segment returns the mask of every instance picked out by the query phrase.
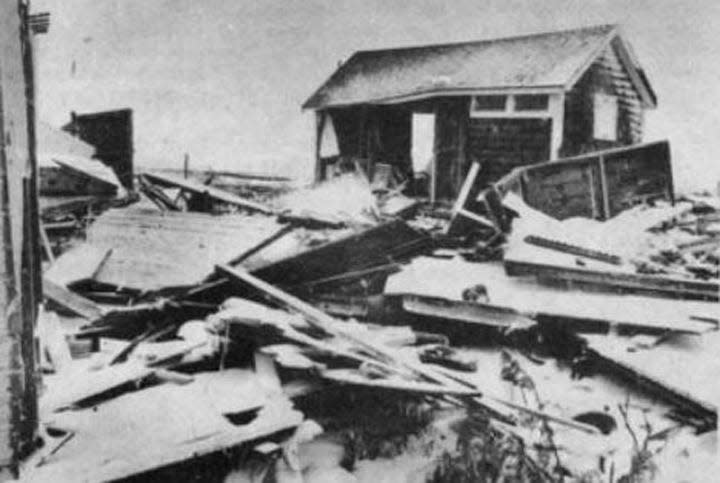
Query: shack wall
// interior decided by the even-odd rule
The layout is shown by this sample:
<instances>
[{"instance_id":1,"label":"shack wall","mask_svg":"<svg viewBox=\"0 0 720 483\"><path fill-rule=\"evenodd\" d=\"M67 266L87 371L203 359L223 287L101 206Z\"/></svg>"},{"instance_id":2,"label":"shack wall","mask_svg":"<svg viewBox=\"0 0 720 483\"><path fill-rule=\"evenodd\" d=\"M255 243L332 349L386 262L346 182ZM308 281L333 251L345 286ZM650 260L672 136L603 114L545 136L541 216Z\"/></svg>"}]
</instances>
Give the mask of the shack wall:
<instances>
[{"instance_id":1,"label":"shack wall","mask_svg":"<svg viewBox=\"0 0 720 483\"><path fill-rule=\"evenodd\" d=\"M438 101L435 108L436 119L435 124L435 197L439 199L454 200L458 193L469 168L466 156L469 98L449 98Z\"/></svg>"},{"instance_id":2,"label":"shack wall","mask_svg":"<svg viewBox=\"0 0 720 483\"><path fill-rule=\"evenodd\" d=\"M584 153L621 146L642 143L644 117L642 103L639 95L633 86L628 73L620 60L617 43L612 43L602 53L569 92L566 93L565 101L564 134L560 157L569 157ZM595 139L594 133L596 114L594 110L594 97L596 93L608 94L617 98L616 140Z\"/></svg>"},{"instance_id":3,"label":"shack wall","mask_svg":"<svg viewBox=\"0 0 720 483\"><path fill-rule=\"evenodd\" d=\"M511 119L489 118L470 118L469 122L468 143L468 152L471 159L481 164L481 175L486 183L496 181L517 167L538 163L550 159L550 146L552 121L548 119Z\"/></svg>"},{"instance_id":4,"label":"shack wall","mask_svg":"<svg viewBox=\"0 0 720 483\"><path fill-rule=\"evenodd\" d=\"M119 180L126 189L133 190L133 155L134 151L133 140L132 109L122 109L114 111L84 114L77 114L73 113L71 123L62 128L72 133L96 148L96 157L114 170Z\"/></svg>"}]
</instances>

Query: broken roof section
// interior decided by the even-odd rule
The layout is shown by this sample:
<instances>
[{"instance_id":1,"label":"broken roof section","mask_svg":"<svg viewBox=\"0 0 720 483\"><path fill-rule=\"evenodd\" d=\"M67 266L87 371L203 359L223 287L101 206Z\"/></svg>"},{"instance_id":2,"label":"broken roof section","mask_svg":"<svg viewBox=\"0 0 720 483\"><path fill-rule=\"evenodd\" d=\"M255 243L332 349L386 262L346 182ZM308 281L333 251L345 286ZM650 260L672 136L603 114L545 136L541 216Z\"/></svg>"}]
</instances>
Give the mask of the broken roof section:
<instances>
[{"instance_id":1,"label":"broken roof section","mask_svg":"<svg viewBox=\"0 0 720 483\"><path fill-rule=\"evenodd\" d=\"M302 106L307 109L322 109L364 103L396 103L438 96L509 92L527 93L568 91L599 55L611 44L617 49L624 65L645 106L651 108L656 106L656 97L630 46L617 25L602 25L571 30L470 42L357 52L334 73Z\"/></svg>"}]
</instances>

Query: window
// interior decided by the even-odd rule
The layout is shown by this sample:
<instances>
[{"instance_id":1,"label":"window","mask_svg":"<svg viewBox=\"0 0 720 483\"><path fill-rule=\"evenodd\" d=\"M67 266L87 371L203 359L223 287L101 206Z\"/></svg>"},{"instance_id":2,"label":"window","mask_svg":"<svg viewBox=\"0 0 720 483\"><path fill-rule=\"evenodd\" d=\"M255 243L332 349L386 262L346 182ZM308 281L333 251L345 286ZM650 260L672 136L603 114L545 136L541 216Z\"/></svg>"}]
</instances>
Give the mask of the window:
<instances>
[{"instance_id":1,"label":"window","mask_svg":"<svg viewBox=\"0 0 720 483\"><path fill-rule=\"evenodd\" d=\"M505 111L506 108L507 96L503 95L483 95L473 97L472 107L472 111Z\"/></svg>"},{"instance_id":2,"label":"window","mask_svg":"<svg viewBox=\"0 0 720 483\"><path fill-rule=\"evenodd\" d=\"M515 111L545 111L548 109L549 101L548 95L515 95Z\"/></svg>"},{"instance_id":3,"label":"window","mask_svg":"<svg viewBox=\"0 0 720 483\"><path fill-rule=\"evenodd\" d=\"M593 137L598 140L604 140L613 141L617 140L617 126L618 108L617 97L602 93L595 93L593 99L594 120L593 125Z\"/></svg>"}]
</instances>

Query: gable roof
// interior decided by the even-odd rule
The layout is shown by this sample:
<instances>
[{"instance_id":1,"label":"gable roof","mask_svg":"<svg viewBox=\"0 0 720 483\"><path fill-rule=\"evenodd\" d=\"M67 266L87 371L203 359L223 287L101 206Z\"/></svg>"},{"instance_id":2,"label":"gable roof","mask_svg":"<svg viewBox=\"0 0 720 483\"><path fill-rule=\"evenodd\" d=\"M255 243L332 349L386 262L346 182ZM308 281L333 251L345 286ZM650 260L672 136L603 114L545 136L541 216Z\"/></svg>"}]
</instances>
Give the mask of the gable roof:
<instances>
[{"instance_id":1,"label":"gable roof","mask_svg":"<svg viewBox=\"0 0 720 483\"><path fill-rule=\"evenodd\" d=\"M656 101L651 87L635 59L629 44L623 40L617 25L601 25L578 29L470 42L357 52L336 70L330 78L303 104L303 108L318 109L364 103L390 103L441 95L464 95L488 91L550 91L569 90L600 53L617 37L624 55L621 56L646 107L654 107Z\"/></svg>"}]
</instances>

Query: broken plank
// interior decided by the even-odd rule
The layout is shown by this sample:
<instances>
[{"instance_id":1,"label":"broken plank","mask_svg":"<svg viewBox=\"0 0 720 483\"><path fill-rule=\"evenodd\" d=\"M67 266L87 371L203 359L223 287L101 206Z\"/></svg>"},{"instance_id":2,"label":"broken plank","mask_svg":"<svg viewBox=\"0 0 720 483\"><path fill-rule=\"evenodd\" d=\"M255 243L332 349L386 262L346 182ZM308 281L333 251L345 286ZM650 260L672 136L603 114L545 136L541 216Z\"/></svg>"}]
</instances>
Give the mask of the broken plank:
<instances>
[{"instance_id":1,"label":"broken plank","mask_svg":"<svg viewBox=\"0 0 720 483\"><path fill-rule=\"evenodd\" d=\"M359 233L354 233L272 263L259 265L250 262L248 269L264 280L289 286L390 263L421 252L431 246L432 240L425 235L413 229L400 219L367 229Z\"/></svg>"},{"instance_id":2,"label":"broken plank","mask_svg":"<svg viewBox=\"0 0 720 483\"><path fill-rule=\"evenodd\" d=\"M113 249L96 247L88 243L83 243L70 249L57 258L44 274L44 277L56 284L66 287L76 283L91 281L99 271L111 253Z\"/></svg>"},{"instance_id":3,"label":"broken plank","mask_svg":"<svg viewBox=\"0 0 720 483\"><path fill-rule=\"evenodd\" d=\"M275 211L269 207L232 194L220 189L198 183L187 179L183 179L163 174L153 173L145 173L144 176L150 181L162 186L179 188L196 194L209 196L213 200L218 201L265 214L275 214Z\"/></svg>"},{"instance_id":4,"label":"broken plank","mask_svg":"<svg viewBox=\"0 0 720 483\"><path fill-rule=\"evenodd\" d=\"M239 265L250 257L257 253L294 230L296 227L291 224L283 226L274 233L254 246L246 250L241 254L229 261L228 265L232 266Z\"/></svg>"},{"instance_id":5,"label":"broken plank","mask_svg":"<svg viewBox=\"0 0 720 483\"><path fill-rule=\"evenodd\" d=\"M482 394L479 390L474 391L466 389L460 389L436 384L405 380L398 378L373 378L366 376L357 370L347 369L328 369L324 370L320 370L321 377L332 382L356 386L361 386L379 389L434 395L465 396L477 396Z\"/></svg>"},{"instance_id":6,"label":"broken plank","mask_svg":"<svg viewBox=\"0 0 720 483\"><path fill-rule=\"evenodd\" d=\"M153 373L154 369L148 367L142 363L134 361L118 365L111 366L95 371L89 371L85 365L77 364L76 368L70 368L59 375L46 381L48 389L41 402L42 406L50 411L54 411L73 406L126 384L139 381Z\"/></svg>"},{"instance_id":7,"label":"broken plank","mask_svg":"<svg viewBox=\"0 0 720 483\"><path fill-rule=\"evenodd\" d=\"M51 312L41 308L38 314L37 323L37 334L42 352L41 356L46 355L49 357L52 367L57 374L65 369L72 363L72 358L70 349L61 326L59 318L55 312Z\"/></svg>"},{"instance_id":8,"label":"broken plank","mask_svg":"<svg viewBox=\"0 0 720 483\"><path fill-rule=\"evenodd\" d=\"M100 319L105 315L105 311L99 306L92 301L74 293L62 286L55 283L47 278L43 278L43 296L63 308L92 322Z\"/></svg>"},{"instance_id":9,"label":"broken plank","mask_svg":"<svg viewBox=\"0 0 720 483\"><path fill-rule=\"evenodd\" d=\"M353 271L329 277L309 281L302 284L305 287L313 287L319 285L349 281L374 275L395 273L400 270L400 264L392 263L393 264L388 264L361 270Z\"/></svg>"},{"instance_id":10,"label":"broken plank","mask_svg":"<svg viewBox=\"0 0 720 483\"><path fill-rule=\"evenodd\" d=\"M717 307L715 303L696 301L680 301L666 298L572 290L554 286L538 284L532 277L509 277L505 272L501 263L472 263L460 259L442 260L426 257L419 257L397 274L390 276L385 287L386 299L407 294L431 297L440 297L452 301L462 301L462 295L468 288L481 284L487 288L488 304L499 307L511 308L522 314L538 319L542 325L549 323L563 326L573 331L597 331L606 332L613 326L648 333L675 331L700 334L717 328Z\"/></svg>"},{"instance_id":11,"label":"broken plank","mask_svg":"<svg viewBox=\"0 0 720 483\"><path fill-rule=\"evenodd\" d=\"M278 393L269 392L260 376L255 377L251 371L231 369L219 372L194 374L194 381L184 385L164 384L125 394L94 408L55 414L47 426L73 431L76 436L40 466L30 469L23 475L26 481L54 483L60 481L116 481L232 448L248 443L254 446L265 439L285 435L303 421L303 415L292 407L292 403ZM234 425L225 414L254 413L254 418L246 424ZM138 452L138 444L142 444L142 450Z\"/></svg>"},{"instance_id":12,"label":"broken plank","mask_svg":"<svg viewBox=\"0 0 720 483\"><path fill-rule=\"evenodd\" d=\"M640 348L635 346L631 338L590 335L581 336L589 355L599 362L600 370L616 374L644 388L662 399L715 425L717 417L717 408L714 404L716 376L720 367L715 354L717 345L720 339L718 332L704 334L701 339L695 336L673 336L681 340L675 344L672 339L661 340L651 348Z\"/></svg>"},{"instance_id":13,"label":"broken plank","mask_svg":"<svg viewBox=\"0 0 720 483\"><path fill-rule=\"evenodd\" d=\"M617 292L628 292L648 294L681 299L718 301L720 289L719 283L693 280L615 271L603 271L543 264L527 261L514 260L505 258L504 263L507 274L511 276L521 276L530 275L534 276L540 281L551 281L569 284L587 285Z\"/></svg>"},{"instance_id":14,"label":"broken plank","mask_svg":"<svg viewBox=\"0 0 720 483\"><path fill-rule=\"evenodd\" d=\"M576 245L535 235L529 235L524 238L525 242L532 245L566 253L596 260L615 265L621 265L622 261L621 257L600 251L586 248Z\"/></svg>"},{"instance_id":15,"label":"broken plank","mask_svg":"<svg viewBox=\"0 0 720 483\"><path fill-rule=\"evenodd\" d=\"M153 185L142 174L138 178L141 192L144 194L163 211L167 210L174 211L182 211L178 205L160 189Z\"/></svg>"},{"instance_id":16,"label":"broken plank","mask_svg":"<svg viewBox=\"0 0 720 483\"><path fill-rule=\"evenodd\" d=\"M55 257L53 252L52 247L47 231L47 224L43 223L40 223L39 232L41 239L42 245L46 256L48 260L51 264L55 262Z\"/></svg>"},{"instance_id":17,"label":"broken plank","mask_svg":"<svg viewBox=\"0 0 720 483\"><path fill-rule=\"evenodd\" d=\"M476 324L499 328L527 329L537 324L533 319L513 309L475 302L445 299L441 297L433 297L409 294L403 294L402 299L403 309L413 314L461 321Z\"/></svg>"},{"instance_id":18,"label":"broken plank","mask_svg":"<svg viewBox=\"0 0 720 483\"><path fill-rule=\"evenodd\" d=\"M392 349L373 343L347 331L342 327L343 323L329 316L320 310L309 304L271 285L241 269L236 269L226 266L218 266L217 269L223 274L245 286L249 286L261 292L269 299L295 312L301 313L310 324L334 336L341 338L354 345L360 350L375 358L380 362L391 367L408 370L417 377L441 384L457 386L442 375L418 362L412 361L406 358L400 359Z\"/></svg>"}]
</instances>

